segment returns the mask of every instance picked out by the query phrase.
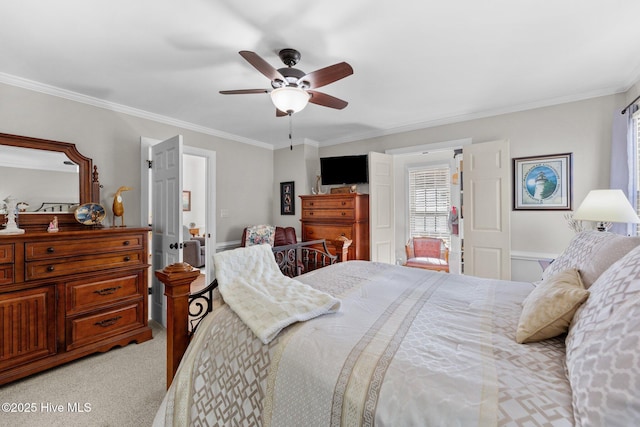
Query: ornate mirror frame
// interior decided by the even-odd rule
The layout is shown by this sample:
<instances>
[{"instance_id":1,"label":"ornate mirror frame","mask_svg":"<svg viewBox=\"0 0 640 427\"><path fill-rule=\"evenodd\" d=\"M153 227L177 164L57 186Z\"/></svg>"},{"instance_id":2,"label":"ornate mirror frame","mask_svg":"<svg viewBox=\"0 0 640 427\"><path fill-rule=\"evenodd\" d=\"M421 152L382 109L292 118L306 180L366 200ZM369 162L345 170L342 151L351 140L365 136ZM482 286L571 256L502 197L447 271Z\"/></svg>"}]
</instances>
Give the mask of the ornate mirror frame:
<instances>
[{"instance_id":1,"label":"ornate mirror frame","mask_svg":"<svg viewBox=\"0 0 640 427\"><path fill-rule=\"evenodd\" d=\"M4 145L58 152L64 153L69 159L78 165L79 185L79 205L83 204L93 202L94 196L99 198L99 194L95 195L93 193L99 186L97 179L97 170L93 171L94 178L92 180L92 159L84 156L77 149L75 144L50 140L0 133L0 145ZM37 213L21 213L19 221L20 228L37 228L42 230L42 226L46 227L49 223L51 219L49 215L44 215ZM73 213L59 212L54 214L61 219L61 224L78 225Z\"/></svg>"}]
</instances>

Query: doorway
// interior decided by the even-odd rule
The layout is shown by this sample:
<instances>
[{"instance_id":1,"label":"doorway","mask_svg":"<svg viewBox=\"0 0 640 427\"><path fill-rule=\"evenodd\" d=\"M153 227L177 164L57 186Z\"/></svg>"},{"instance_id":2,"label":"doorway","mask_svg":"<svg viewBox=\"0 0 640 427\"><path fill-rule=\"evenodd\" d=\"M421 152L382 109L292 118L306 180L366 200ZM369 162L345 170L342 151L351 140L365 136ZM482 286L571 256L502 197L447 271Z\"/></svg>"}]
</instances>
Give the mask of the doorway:
<instances>
[{"instance_id":1,"label":"doorway","mask_svg":"<svg viewBox=\"0 0 640 427\"><path fill-rule=\"evenodd\" d=\"M213 279L213 266L212 257L215 252L216 242L215 204L216 194L216 152L184 145L181 150L179 173L180 191L181 196L176 215L162 216L154 213L154 209L158 209L158 200L154 205L153 184L154 180L152 164L142 170L141 181L142 196L141 207L142 221L148 223L155 230L149 235L157 235L158 224L153 224L153 220L162 222L170 221L172 224L162 224L161 228L168 230L177 230L174 234L181 244L175 256L163 256L173 251L169 247L169 241L149 242L149 256L151 265L149 281L151 285L149 310L150 318L166 326L166 301L163 284L156 279L154 271L165 267L167 263L183 261L183 246L195 237L202 249L202 262L197 263L204 277L199 280L207 283ZM163 141L142 137L141 142L141 156L144 163L148 163L152 158L153 147ZM164 201L167 197L159 197ZM171 258L175 261L165 261Z\"/></svg>"}]
</instances>

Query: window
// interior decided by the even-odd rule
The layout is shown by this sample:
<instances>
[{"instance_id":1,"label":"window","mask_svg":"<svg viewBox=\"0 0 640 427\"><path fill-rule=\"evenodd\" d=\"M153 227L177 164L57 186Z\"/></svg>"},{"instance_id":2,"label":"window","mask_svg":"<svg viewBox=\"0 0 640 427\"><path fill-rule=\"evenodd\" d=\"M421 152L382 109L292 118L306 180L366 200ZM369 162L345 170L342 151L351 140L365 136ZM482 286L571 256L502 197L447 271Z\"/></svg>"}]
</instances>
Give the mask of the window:
<instances>
[{"instance_id":1,"label":"window","mask_svg":"<svg viewBox=\"0 0 640 427\"><path fill-rule=\"evenodd\" d=\"M451 205L450 168L448 164L443 164L426 167L411 169L409 171L409 237L420 236L427 236L443 238L450 247L450 232L448 222L449 209Z\"/></svg>"}]
</instances>

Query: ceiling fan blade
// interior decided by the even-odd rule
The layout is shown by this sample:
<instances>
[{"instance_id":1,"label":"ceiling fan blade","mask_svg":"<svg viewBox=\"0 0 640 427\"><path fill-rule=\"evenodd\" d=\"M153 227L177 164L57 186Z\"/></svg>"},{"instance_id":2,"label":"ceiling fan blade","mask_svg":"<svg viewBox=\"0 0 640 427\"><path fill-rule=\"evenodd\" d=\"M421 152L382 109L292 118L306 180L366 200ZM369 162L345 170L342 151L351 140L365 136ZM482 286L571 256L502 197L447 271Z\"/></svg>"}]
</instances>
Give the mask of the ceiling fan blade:
<instances>
[{"instance_id":1,"label":"ceiling fan blade","mask_svg":"<svg viewBox=\"0 0 640 427\"><path fill-rule=\"evenodd\" d=\"M307 91L311 96L308 102L323 106L336 109L341 109L345 108L349 103L343 100L324 93L312 90Z\"/></svg>"},{"instance_id":2,"label":"ceiling fan blade","mask_svg":"<svg viewBox=\"0 0 640 427\"><path fill-rule=\"evenodd\" d=\"M289 115L287 113L280 110L276 108L276 117L284 117Z\"/></svg>"},{"instance_id":3,"label":"ceiling fan blade","mask_svg":"<svg viewBox=\"0 0 640 427\"><path fill-rule=\"evenodd\" d=\"M268 78L273 81L278 80L285 82L286 80L282 74L276 69L254 52L248 51L240 51L239 54L254 67L264 75Z\"/></svg>"},{"instance_id":4,"label":"ceiling fan blade","mask_svg":"<svg viewBox=\"0 0 640 427\"><path fill-rule=\"evenodd\" d=\"M219 91L220 94L253 94L266 93L270 92L266 89L243 89L239 90L227 90Z\"/></svg>"},{"instance_id":5,"label":"ceiling fan blade","mask_svg":"<svg viewBox=\"0 0 640 427\"><path fill-rule=\"evenodd\" d=\"M308 82L308 87L311 89L318 88L334 82L350 75L353 74L353 69L347 62L343 62L317 70L306 75L299 80L301 82Z\"/></svg>"}]
</instances>

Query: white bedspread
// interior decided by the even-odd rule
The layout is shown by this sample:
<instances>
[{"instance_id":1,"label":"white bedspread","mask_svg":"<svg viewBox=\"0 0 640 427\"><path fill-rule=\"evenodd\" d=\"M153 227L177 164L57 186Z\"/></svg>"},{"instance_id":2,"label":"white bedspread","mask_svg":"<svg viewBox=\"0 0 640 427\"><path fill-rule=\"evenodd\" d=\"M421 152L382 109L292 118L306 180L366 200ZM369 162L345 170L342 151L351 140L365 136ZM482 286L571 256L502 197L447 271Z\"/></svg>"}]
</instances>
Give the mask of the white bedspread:
<instances>
[{"instance_id":1,"label":"white bedspread","mask_svg":"<svg viewBox=\"0 0 640 427\"><path fill-rule=\"evenodd\" d=\"M370 425L383 426L416 426L573 425L570 388L565 374L563 337L525 345L515 343L515 332L523 300L533 288L531 284L491 280L360 261L349 261L299 276L301 281L342 299L340 312L287 327L269 344L263 345L226 304L210 314L201 325L157 416L155 425L328 426Z\"/></svg>"},{"instance_id":2,"label":"white bedspread","mask_svg":"<svg viewBox=\"0 0 640 427\"><path fill-rule=\"evenodd\" d=\"M226 302L264 344L268 343L285 327L298 321L305 321L323 314L336 312L340 306L340 301L328 294L284 275L279 269L270 246L266 244L220 252L214 256L215 271L220 292Z\"/></svg>"}]
</instances>

